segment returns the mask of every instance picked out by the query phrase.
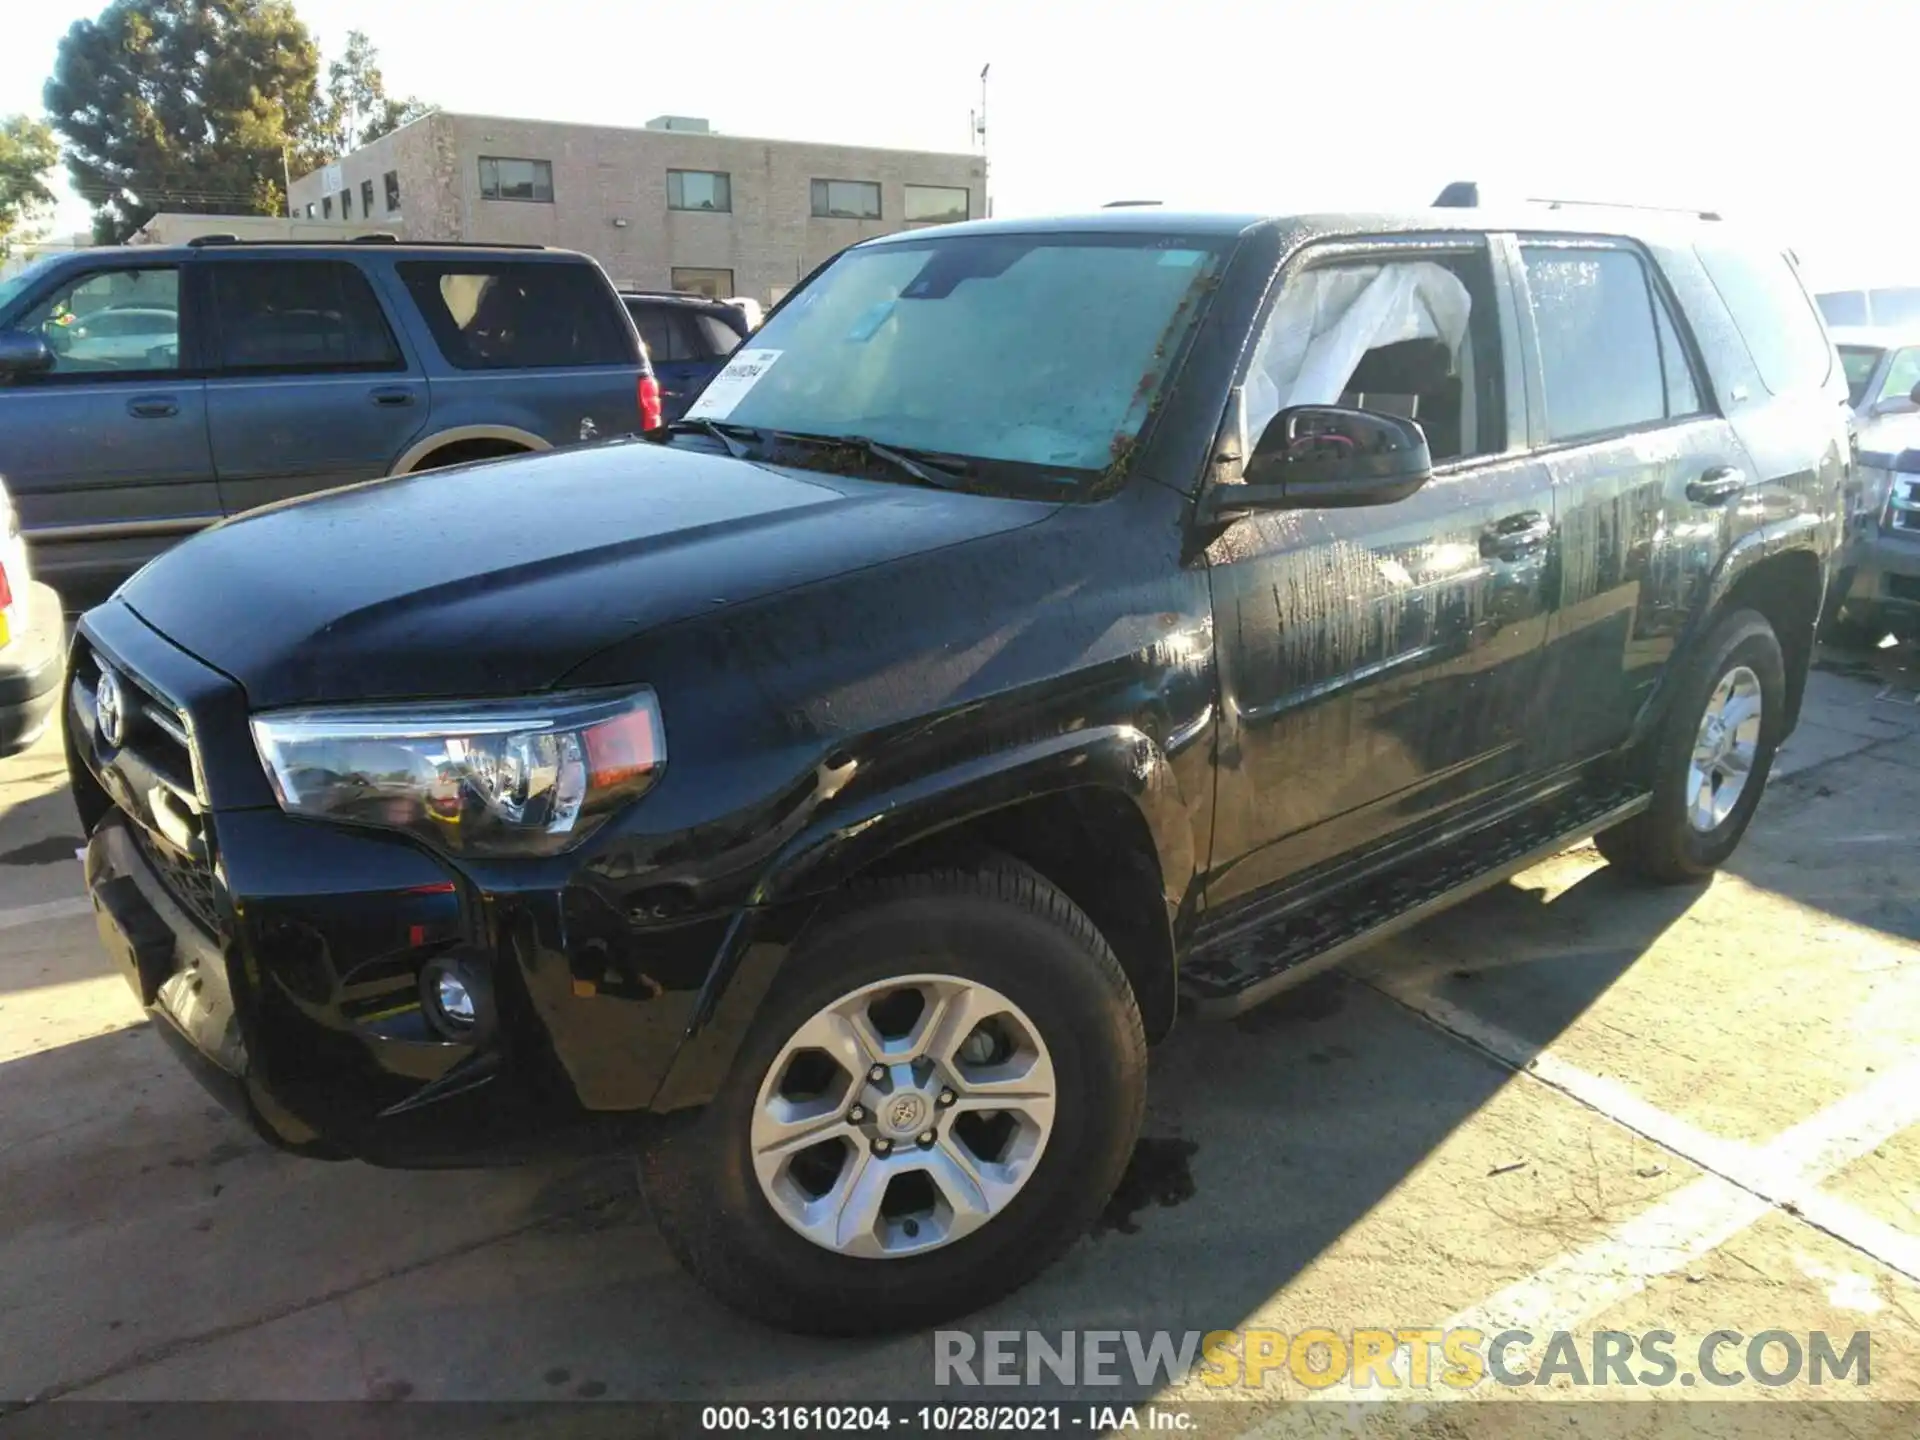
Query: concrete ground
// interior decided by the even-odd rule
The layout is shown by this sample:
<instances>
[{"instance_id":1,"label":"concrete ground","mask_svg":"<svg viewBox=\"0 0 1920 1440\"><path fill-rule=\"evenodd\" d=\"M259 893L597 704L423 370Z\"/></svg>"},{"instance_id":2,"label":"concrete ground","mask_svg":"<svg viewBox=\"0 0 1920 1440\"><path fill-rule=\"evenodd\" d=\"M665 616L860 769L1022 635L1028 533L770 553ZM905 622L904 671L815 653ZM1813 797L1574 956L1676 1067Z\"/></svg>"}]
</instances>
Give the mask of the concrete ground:
<instances>
[{"instance_id":1,"label":"concrete ground","mask_svg":"<svg viewBox=\"0 0 1920 1440\"><path fill-rule=\"evenodd\" d=\"M1550 1332L1573 1331L1585 1357L1594 1331L1672 1330L1679 1371L1691 1373L1702 1335L1827 1332L1837 1353L1856 1331L1871 1331L1871 1383L1643 1387L1577 1391L1566 1371L1542 1386L1476 1386L1472 1398L1808 1399L1782 1433L1913 1434L1915 1413L1861 1401L1920 1400L1920 894L1920 658L1892 653L1824 662L1752 833L1726 873L1702 889L1652 890L1622 882L1586 847L1561 856L1231 1026L1186 1022L1156 1054L1146 1139L1106 1225L1033 1285L959 1327L980 1344L992 1330L1216 1330L1335 1331L1464 1326L1532 1331L1509 1368L1539 1367ZM152 1036L96 941L72 853L79 838L53 740L0 765L0 1395L23 1426L64 1411L50 1399L366 1399L1031 1400L1041 1392L936 1388L932 1335L855 1343L793 1339L737 1318L706 1299L665 1253L624 1163L599 1161L495 1173L400 1173L296 1160L268 1151L197 1089ZM1388 1391L1311 1390L1280 1364L1254 1389L1189 1379L1080 1394L1195 1403L1214 1432L1324 1429L1279 1402L1312 1394L1362 1400ZM1364 1429L1419 1420L1424 1434L1540 1434L1526 1411L1477 1409L1471 1427L1404 1405L1396 1415L1326 1406ZM1745 1340L1720 1352L1723 1370L1746 1368Z\"/></svg>"}]
</instances>

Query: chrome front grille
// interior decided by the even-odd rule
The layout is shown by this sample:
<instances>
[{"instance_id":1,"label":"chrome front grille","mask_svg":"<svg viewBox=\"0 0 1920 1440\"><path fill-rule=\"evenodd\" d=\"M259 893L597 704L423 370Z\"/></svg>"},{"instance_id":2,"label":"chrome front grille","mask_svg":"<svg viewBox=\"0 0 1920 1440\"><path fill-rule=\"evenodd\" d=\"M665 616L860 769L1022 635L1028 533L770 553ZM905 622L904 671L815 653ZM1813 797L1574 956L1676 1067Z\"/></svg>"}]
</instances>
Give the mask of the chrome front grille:
<instances>
[{"instance_id":1,"label":"chrome front grille","mask_svg":"<svg viewBox=\"0 0 1920 1440\"><path fill-rule=\"evenodd\" d=\"M114 659L97 654L83 637L76 642L70 701L86 745L91 745L93 766L115 803L128 817L137 844L166 891L195 922L214 935L219 929L211 839L190 725L185 715L147 682ZM111 666L120 694L122 732L119 745L110 745L100 734L99 697L103 668Z\"/></svg>"}]
</instances>

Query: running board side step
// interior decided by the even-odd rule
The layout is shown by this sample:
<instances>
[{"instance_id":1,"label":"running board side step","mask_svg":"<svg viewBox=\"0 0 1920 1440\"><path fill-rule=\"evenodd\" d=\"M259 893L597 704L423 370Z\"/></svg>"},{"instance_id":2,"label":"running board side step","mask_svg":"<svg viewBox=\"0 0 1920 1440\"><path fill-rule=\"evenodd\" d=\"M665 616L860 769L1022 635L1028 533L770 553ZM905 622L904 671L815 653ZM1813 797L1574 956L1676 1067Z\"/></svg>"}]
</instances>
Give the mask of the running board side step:
<instances>
[{"instance_id":1,"label":"running board side step","mask_svg":"<svg viewBox=\"0 0 1920 1440\"><path fill-rule=\"evenodd\" d=\"M1647 809L1652 797L1629 787L1581 788L1461 838L1444 849L1423 853L1387 874L1367 877L1194 952L1181 971L1182 1010L1204 1018L1228 1018L1247 1010L1354 954Z\"/></svg>"}]
</instances>

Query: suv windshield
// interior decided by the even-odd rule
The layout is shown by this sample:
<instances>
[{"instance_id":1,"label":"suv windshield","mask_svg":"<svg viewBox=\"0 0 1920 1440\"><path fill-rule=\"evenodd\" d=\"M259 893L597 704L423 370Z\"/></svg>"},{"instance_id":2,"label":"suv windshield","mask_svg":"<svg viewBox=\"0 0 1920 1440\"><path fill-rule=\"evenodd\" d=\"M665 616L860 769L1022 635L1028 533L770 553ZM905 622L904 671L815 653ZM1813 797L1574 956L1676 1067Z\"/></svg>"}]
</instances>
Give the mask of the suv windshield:
<instances>
[{"instance_id":1,"label":"suv windshield","mask_svg":"<svg viewBox=\"0 0 1920 1440\"><path fill-rule=\"evenodd\" d=\"M1858 406L1865 397L1865 391L1885 351L1878 348L1842 345L1838 348L1848 388L1849 403Z\"/></svg>"},{"instance_id":2,"label":"suv windshield","mask_svg":"<svg viewBox=\"0 0 1920 1440\"><path fill-rule=\"evenodd\" d=\"M1136 233L1127 235L1003 234L927 237L848 250L764 325L691 409L689 416L759 429L866 439L893 447L1046 468L1069 482L1105 470L1124 454L1143 426L1218 271L1226 240Z\"/></svg>"}]
</instances>

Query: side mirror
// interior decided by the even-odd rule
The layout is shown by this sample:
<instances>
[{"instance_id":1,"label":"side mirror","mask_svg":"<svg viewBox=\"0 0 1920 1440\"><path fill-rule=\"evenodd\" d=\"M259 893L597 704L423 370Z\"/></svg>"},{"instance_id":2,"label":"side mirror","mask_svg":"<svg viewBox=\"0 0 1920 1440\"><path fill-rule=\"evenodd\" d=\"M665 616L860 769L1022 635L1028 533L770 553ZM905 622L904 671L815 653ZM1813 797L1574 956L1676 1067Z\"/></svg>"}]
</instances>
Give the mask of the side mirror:
<instances>
[{"instance_id":1,"label":"side mirror","mask_svg":"<svg viewBox=\"0 0 1920 1440\"><path fill-rule=\"evenodd\" d=\"M43 337L35 333L18 330L0 330L0 384L26 376L50 371L55 366L55 356Z\"/></svg>"},{"instance_id":2,"label":"side mirror","mask_svg":"<svg viewBox=\"0 0 1920 1440\"><path fill-rule=\"evenodd\" d=\"M1423 433L1415 422L1386 414L1330 405L1304 405L1281 411L1268 424L1243 468L1244 483L1215 486L1203 498L1203 514L1212 519L1263 509L1340 508L1390 504L1410 496L1432 477L1431 455Z\"/></svg>"},{"instance_id":3,"label":"side mirror","mask_svg":"<svg viewBox=\"0 0 1920 1440\"><path fill-rule=\"evenodd\" d=\"M1917 407L1920 407L1920 383L1917 383L1910 392L1908 397L1910 402Z\"/></svg>"}]
</instances>

